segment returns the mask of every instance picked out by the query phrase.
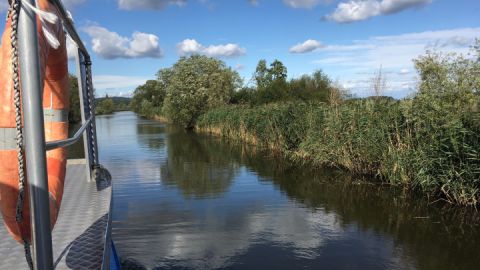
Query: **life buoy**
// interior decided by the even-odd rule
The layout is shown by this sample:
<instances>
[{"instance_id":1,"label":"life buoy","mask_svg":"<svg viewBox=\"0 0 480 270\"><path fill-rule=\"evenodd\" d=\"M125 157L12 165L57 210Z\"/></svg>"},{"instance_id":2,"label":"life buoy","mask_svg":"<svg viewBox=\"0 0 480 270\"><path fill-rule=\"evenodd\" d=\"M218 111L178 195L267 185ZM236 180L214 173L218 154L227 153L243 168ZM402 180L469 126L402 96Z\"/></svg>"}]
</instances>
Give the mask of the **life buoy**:
<instances>
[{"instance_id":1,"label":"life buoy","mask_svg":"<svg viewBox=\"0 0 480 270\"><path fill-rule=\"evenodd\" d=\"M8 18L2 38L2 42L0 46L0 162L0 208L5 226L15 240L21 242L26 241L30 242L31 236L31 230L28 195L28 187L25 196L23 210L23 221L19 224L16 220L16 209L19 190L19 179L17 153L15 141L15 115L13 85L12 80L11 43L10 37L11 29L11 18ZM51 23L37 18L39 49L40 71L43 83L43 101L45 124L45 136L47 141L66 139L68 135L68 123L69 95L68 60L66 48L66 37L61 22ZM48 185L50 200L50 219L52 230L57 219L63 195L64 183L66 168L66 149L62 148L47 152ZM59 10L47 0L38 0L37 4L39 9L59 16ZM52 44L52 37L56 38L57 43Z\"/></svg>"}]
</instances>

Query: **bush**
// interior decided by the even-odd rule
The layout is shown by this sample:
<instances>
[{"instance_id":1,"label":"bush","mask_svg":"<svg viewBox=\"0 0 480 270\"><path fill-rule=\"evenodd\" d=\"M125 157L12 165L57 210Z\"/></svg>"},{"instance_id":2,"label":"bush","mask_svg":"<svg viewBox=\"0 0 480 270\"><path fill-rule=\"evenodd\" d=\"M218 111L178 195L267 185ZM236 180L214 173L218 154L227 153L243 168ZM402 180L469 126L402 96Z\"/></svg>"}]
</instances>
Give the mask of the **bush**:
<instances>
[{"instance_id":1,"label":"bush","mask_svg":"<svg viewBox=\"0 0 480 270\"><path fill-rule=\"evenodd\" d=\"M168 70L160 70L158 74L158 80L148 80L145 84L138 87L134 90L134 95L130 104L130 108L135 112L145 117L152 118L156 115L161 115L161 109L163 105L166 93L166 89L165 82L167 80L168 74L167 76Z\"/></svg>"},{"instance_id":2,"label":"bush","mask_svg":"<svg viewBox=\"0 0 480 270\"><path fill-rule=\"evenodd\" d=\"M112 114L115 110L115 105L112 99L107 97L99 102L96 107L96 113L97 115Z\"/></svg>"},{"instance_id":3,"label":"bush","mask_svg":"<svg viewBox=\"0 0 480 270\"><path fill-rule=\"evenodd\" d=\"M169 70L169 77L166 86L166 97L164 103L164 111L167 117L174 123L186 128L192 128L199 116L208 110L227 104L231 99L236 88L238 88L240 81L239 74L227 67L224 63L218 60L204 56L195 55L187 58L183 57Z\"/></svg>"},{"instance_id":4,"label":"bush","mask_svg":"<svg viewBox=\"0 0 480 270\"><path fill-rule=\"evenodd\" d=\"M480 197L480 160L479 156L480 142L480 131L478 123L474 124L474 117L465 115L446 125L441 116L434 119L434 123L441 121L442 125L424 127L424 122L433 123L427 118L418 119L412 112L413 107L419 100L356 99L335 107L324 103L308 103L298 102L262 105L253 107L245 106L230 106L211 110L200 117L197 126L198 130L209 132L259 145L285 155L295 161L307 162L314 166L333 166L343 168L355 174L376 176L393 185L403 185L442 197L450 202L466 205L476 205Z\"/></svg>"}]
</instances>

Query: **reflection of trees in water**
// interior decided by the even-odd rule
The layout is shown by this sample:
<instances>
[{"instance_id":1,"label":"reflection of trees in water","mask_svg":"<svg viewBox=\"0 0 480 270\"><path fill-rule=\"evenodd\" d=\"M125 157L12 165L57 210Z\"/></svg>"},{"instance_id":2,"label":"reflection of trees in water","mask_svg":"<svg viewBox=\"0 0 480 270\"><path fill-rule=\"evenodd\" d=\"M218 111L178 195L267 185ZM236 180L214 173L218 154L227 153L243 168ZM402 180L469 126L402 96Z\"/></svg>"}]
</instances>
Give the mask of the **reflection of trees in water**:
<instances>
[{"instance_id":1,"label":"reflection of trees in water","mask_svg":"<svg viewBox=\"0 0 480 270\"><path fill-rule=\"evenodd\" d=\"M143 145L152 150L161 149L165 147L165 141L164 137L165 129L165 125L156 122L150 121L140 121L136 126L137 137L136 137L140 145Z\"/></svg>"},{"instance_id":2,"label":"reflection of trees in water","mask_svg":"<svg viewBox=\"0 0 480 270\"><path fill-rule=\"evenodd\" d=\"M272 160L265 158L269 154L261 153L256 153L255 149L247 146L231 146L237 149L237 160L245 166L256 172L264 181L271 181L291 198L313 209L322 209L329 213L333 212L340 216L338 220L344 228L353 225L357 226L359 230L365 232L372 231L376 233L392 237L395 245L399 245L406 251L406 255L418 269L475 269L480 262L478 255L478 250L480 235L480 215L471 209L460 209L438 205L431 205L423 199L406 191L385 186L378 183L367 183L355 180L354 176L331 170L314 171L303 168L298 168L280 159Z\"/></svg>"},{"instance_id":3,"label":"reflection of trees in water","mask_svg":"<svg viewBox=\"0 0 480 270\"><path fill-rule=\"evenodd\" d=\"M219 196L229 189L240 166L244 166L259 176L260 181L271 182L290 198L309 207L309 210L294 206L274 212L271 208L251 209L230 213L235 219L235 223L226 223L223 217L209 216L186 216L185 210L168 212L169 206L152 207L160 211L142 217L143 211L136 212L139 216L131 217L125 227L134 228L134 233L124 234L120 242L129 242L123 238L129 238L133 247L142 238L142 256L137 254L131 255L143 263L153 267L152 258L162 261L166 258L173 258L171 266L181 267L183 261L192 260L192 264L205 260L210 268L227 266L225 262L244 252L249 252L253 246L249 237L267 232L272 242L298 246L297 249L314 250L318 246L323 246L325 253L336 240L329 239L325 243L320 236L331 236L317 228L329 228L343 237L355 237L357 230L368 238L385 239L387 248L393 245L395 254L382 255L402 260L400 265L420 269L475 269L480 262L477 253L480 236L479 215L465 210L457 209L443 210L400 190L391 189L375 183L367 184L355 181L355 177L331 170L314 172L308 169L296 167L280 158L269 157L268 153L259 153L252 147L224 142L215 139L188 133L171 127L152 124L137 128L146 146L149 138L161 138L162 133L167 135L168 158L161 166L162 183L178 187L186 197L202 198ZM248 263L248 259L236 259L242 263ZM340 249L340 251L349 252L349 248ZM135 264L125 260L123 264ZM344 228L347 232L343 232L337 228Z\"/></svg>"},{"instance_id":4,"label":"reflection of trees in water","mask_svg":"<svg viewBox=\"0 0 480 270\"><path fill-rule=\"evenodd\" d=\"M80 139L79 141L72 145L67 147L67 158L70 159L79 159L84 158L85 154L84 155L84 150L83 139ZM69 123L69 137L72 137L78 130L82 126L81 123Z\"/></svg>"},{"instance_id":5,"label":"reflection of trees in water","mask_svg":"<svg viewBox=\"0 0 480 270\"><path fill-rule=\"evenodd\" d=\"M200 136L169 126L167 134L167 138L168 160L161 166L162 176L162 182L168 185L176 185L186 197L193 197L198 198L219 196L228 190L238 170L238 165L232 162L231 153L229 149L207 137Z\"/></svg>"}]
</instances>

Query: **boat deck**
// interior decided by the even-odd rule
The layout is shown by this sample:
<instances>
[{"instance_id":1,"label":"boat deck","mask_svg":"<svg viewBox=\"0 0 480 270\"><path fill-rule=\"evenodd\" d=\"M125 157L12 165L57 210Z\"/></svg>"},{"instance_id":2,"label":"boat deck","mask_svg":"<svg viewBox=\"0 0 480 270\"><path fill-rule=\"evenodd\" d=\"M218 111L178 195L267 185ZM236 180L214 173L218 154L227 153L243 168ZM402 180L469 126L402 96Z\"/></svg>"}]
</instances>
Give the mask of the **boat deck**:
<instances>
[{"instance_id":1,"label":"boat deck","mask_svg":"<svg viewBox=\"0 0 480 270\"><path fill-rule=\"evenodd\" d=\"M110 260L103 257L109 247L110 239L106 239L110 223L111 187L110 179L101 179L96 182L87 182L85 160L68 160L64 195L57 223L52 233L53 245L53 252L55 269L103 269L102 263ZM11 238L2 224L0 228L0 269L29 269L25 260L23 247Z\"/></svg>"}]
</instances>

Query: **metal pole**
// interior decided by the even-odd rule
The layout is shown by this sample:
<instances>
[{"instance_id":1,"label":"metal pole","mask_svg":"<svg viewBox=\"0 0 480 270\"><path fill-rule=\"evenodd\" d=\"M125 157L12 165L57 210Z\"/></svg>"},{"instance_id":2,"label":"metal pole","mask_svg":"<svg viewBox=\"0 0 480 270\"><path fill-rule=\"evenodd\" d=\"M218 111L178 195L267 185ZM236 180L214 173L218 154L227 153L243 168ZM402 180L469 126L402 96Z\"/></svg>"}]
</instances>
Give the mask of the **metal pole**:
<instances>
[{"instance_id":1,"label":"metal pole","mask_svg":"<svg viewBox=\"0 0 480 270\"><path fill-rule=\"evenodd\" d=\"M85 89L87 89L86 85L85 76L85 59L82 53L81 49L77 48L76 53L76 64L78 84L81 117L82 125L86 122L87 117L86 112L88 105L86 102L86 94ZM87 175L87 181L91 181L92 166L91 155L91 149L88 142L90 124L85 133L84 131L83 137L84 149L86 165Z\"/></svg>"},{"instance_id":2,"label":"metal pole","mask_svg":"<svg viewBox=\"0 0 480 270\"><path fill-rule=\"evenodd\" d=\"M52 3L57 6L59 13L60 11L60 16L63 22L63 24L68 33L71 37L76 43L80 50L84 55L85 57L89 58L89 53L77 32L71 20L68 19L68 14L64 6L60 0L48 0Z\"/></svg>"},{"instance_id":3,"label":"metal pole","mask_svg":"<svg viewBox=\"0 0 480 270\"><path fill-rule=\"evenodd\" d=\"M40 66L38 52L38 44L36 16L31 10L22 7L20 12L19 21L19 53L20 59L23 112L25 135L25 146L30 206L32 229L32 242L34 249L34 266L36 270L48 270L53 269L52 242L50 227L49 194L48 189L48 181L46 165L46 159L44 125L42 102L42 95L43 91L40 73ZM35 6L35 0L23 0L25 1Z\"/></svg>"},{"instance_id":4,"label":"metal pole","mask_svg":"<svg viewBox=\"0 0 480 270\"><path fill-rule=\"evenodd\" d=\"M93 76L91 66L91 61L90 64L85 68L89 69L88 71L90 75L90 78L87 83L89 84L88 88L87 89L90 93L90 100L89 100L92 110L91 109L92 123L92 131L91 131L93 138L92 137L93 146L93 150L95 154L93 162L94 162L94 165L100 165L99 160L98 145L96 129L95 108L95 95L93 85Z\"/></svg>"}]
</instances>

